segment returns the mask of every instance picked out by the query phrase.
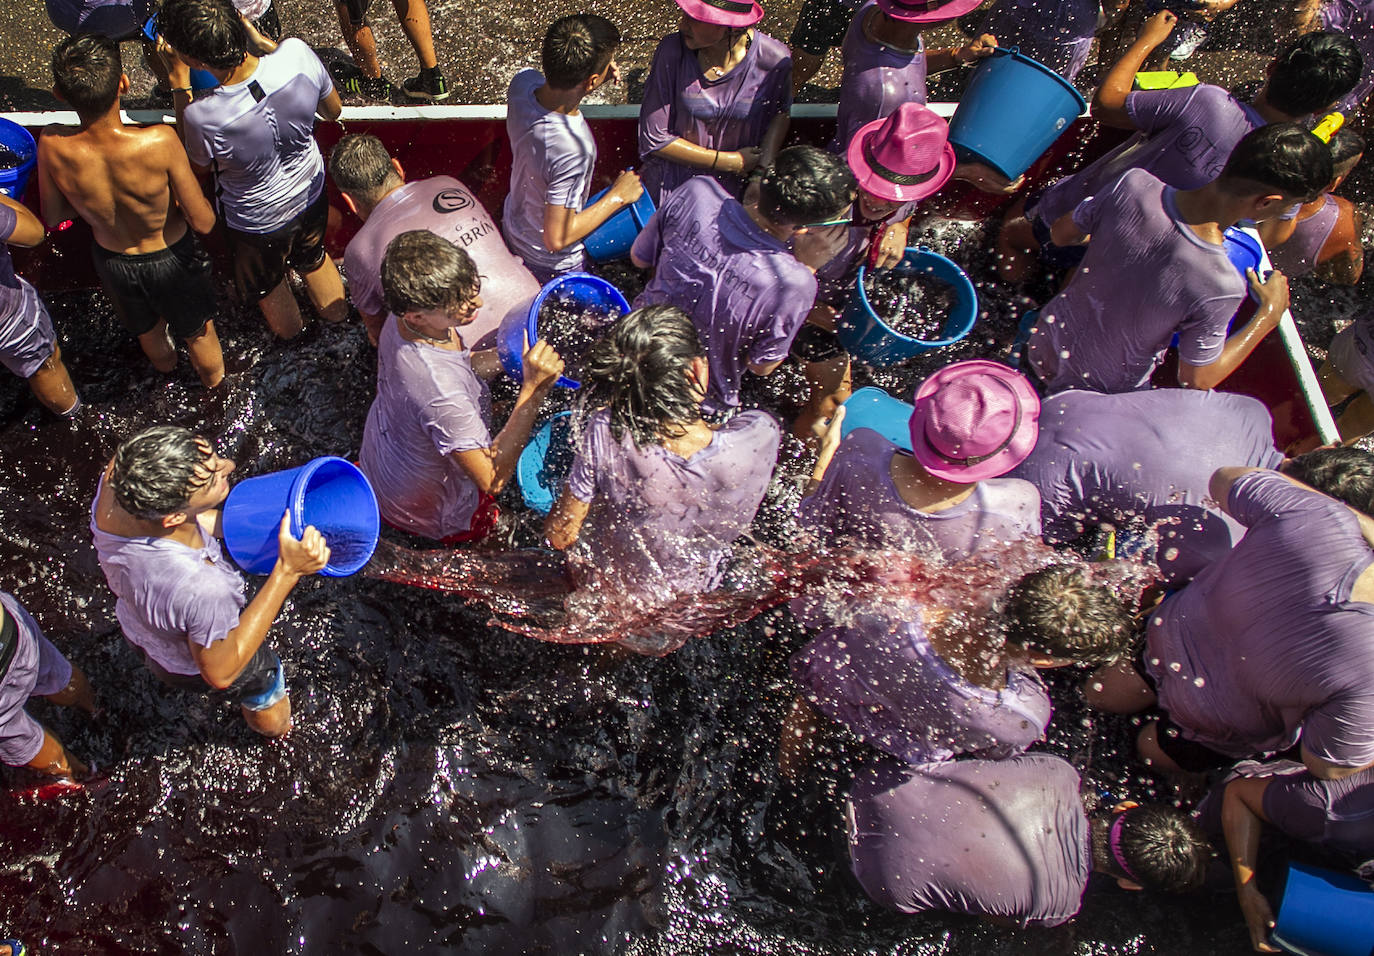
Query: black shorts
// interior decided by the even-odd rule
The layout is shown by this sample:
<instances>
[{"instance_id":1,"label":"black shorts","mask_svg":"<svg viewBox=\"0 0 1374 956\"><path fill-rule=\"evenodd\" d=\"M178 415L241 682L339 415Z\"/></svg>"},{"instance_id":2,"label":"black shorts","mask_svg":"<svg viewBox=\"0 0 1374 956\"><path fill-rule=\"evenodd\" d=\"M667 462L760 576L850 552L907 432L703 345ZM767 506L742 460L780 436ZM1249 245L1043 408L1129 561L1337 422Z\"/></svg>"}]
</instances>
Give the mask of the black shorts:
<instances>
[{"instance_id":1,"label":"black shorts","mask_svg":"<svg viewBox=\"0 0 1374 956\"><path fill-rule=\"evenodd\" d=\"M1235 764L1239 758L1223 754L1185 737L1180 727L1172 721L1165 711L1157 707L1146 715L1156 726L1157 741L1161 751L1185 771L1199 774ZM1134 659L1133 668L1158 697L1158 687L1145 666L1143 657L1145 650L1142 645L1141 653Z\"/></svg>"},{"instance_id":2,"label":"black shorts","mask_svg":"<svg viewBox=\"0 0 1374 956\"><path fill-rule=\"evenodd\" d=\"M788 354L804 363L815 363L837 359L845 354L845 350L836 333L807 322L798 332L793 341Z\"/></svg>"},{"instance_id":3,"label":"black shorts","mask_svg":"<svg viewBox=\"0 0 1374 956\"><path fill-rule=\"evenodd\" d=\"M297 216L286 224L267 233L250 233L231 228L225 229L235 263L235 281L240 296L249 303L257 303L273 291L285 278L288 267L302 274L313 272L322 265L326 257L324 241L328 218L328 191L322 188L319 197Z\"/></svg>"},{"instance_id":4,"label":"black shorts","mask_svg":"<svg viewBox=\"0 0 1374 956\"><path fill-rule=\"evenodd\" d=\"M1026 215L1031 225L1035 240L1040 246L1039 258L1048 268L1060 272L1066 272L1078 267L1086 256L1087 244L1064 246L1055 245L1052 240L1050 223L1046 223L1039 215L1033 204L1039 197L1037 195L1027 202L1028 211Z\"/></svg>"},{"instance_id":5,"label":"black shorts","mask_svg":"<svg viewBox=\"0 0 1374 956\"><path fill-rule=\"evenodd\" d=\"M207 321L212 320L218 312L217 296L212 282L210 258L193 232L189 228L183 238L165 249L143 254L116 254L93 243L92 254L95 269L123 324L134 336L144 335L165 319L172 334L179 339L194 338L203 332Z\"/></svg>"},{"instance_id":6,"label":"black shorts","mask_svg":"<svg viewBox=\"0 0 1374 956\"><path fill-rule=\"evenodd\" d=\"M337 6L343 7L347 11L351 25L358 26L363 25L368 8L369 10L371 0L335 0Z\"/></svg>"},{"instance_id":7,"label":"black shorts","mask_svg":"<svg viewBox=\"0 0 1374 956\"><path fill-rule=\"evenodd\" d=\"M253 711L267 710L286 697L283 665L275 651L264 643L258 649L238 677L228 688L217 690L210 687L200 675L185 675L169 673L145 654L145 660L155 675L167 685L180 689L208 693L213 697L224 697L235 701L243 708Z\"/></svg>"},{"instance_id":8,"label":"black shorts","mask_svg":"<svg viewBox=\"0 0 1374 956\"><path fill-rule=\"evenodd\" d=\"M814 56L823 57L830 49L841 45L855 11L836 0L804 0L795 25L789 39L789 46L794 49L800 49Z\"/></svg>"}]
</instances>

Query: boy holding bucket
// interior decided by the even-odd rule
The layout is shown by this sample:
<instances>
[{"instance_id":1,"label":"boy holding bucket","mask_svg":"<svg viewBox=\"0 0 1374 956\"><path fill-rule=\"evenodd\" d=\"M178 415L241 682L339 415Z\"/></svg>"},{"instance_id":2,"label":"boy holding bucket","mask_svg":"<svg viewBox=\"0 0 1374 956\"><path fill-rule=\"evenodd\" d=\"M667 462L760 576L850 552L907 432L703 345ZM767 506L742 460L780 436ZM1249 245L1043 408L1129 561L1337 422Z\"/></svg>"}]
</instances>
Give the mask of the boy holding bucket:
<instances>
[{"instance_id":1,"label":"boy holding bucket","mask_svg":"<svg viewBox=\"0 0 1374 956\"><path fill-rule=\"evenodd\" d=\"M542 44L542 71L524 70L513 78L508 89L506 125L513 153L510 187L504 206L503 233L509 246L543 284L559 273L582 269L584 261L582 240L615 213L638 199L644 191L637 175L631 171L622 172L606 194L584 209L598 152L590 127L579 108L583 99L606 83L619 81L619 68L614 59L621 33L608 19L592 14L579 14L558 19L547 30Z\"/></svg>"}]
</instances>

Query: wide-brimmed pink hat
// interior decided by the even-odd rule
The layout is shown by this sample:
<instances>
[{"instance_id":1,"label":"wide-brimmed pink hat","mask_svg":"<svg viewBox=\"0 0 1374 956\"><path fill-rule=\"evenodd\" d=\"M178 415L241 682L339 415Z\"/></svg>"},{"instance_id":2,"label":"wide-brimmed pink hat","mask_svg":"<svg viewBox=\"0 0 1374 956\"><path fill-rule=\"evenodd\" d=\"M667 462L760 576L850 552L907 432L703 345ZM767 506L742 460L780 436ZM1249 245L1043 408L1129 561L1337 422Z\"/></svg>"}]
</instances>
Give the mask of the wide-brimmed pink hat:
<instances>
[{"instance_id":1,"label":"wide-brimmed pink hat","mask_svg":"<svg viewBox=\"0 0 1374 956\"><path fill-rule=\"evenodd\" d=\"M1037 393L1024 375L1001 363L987 360L970 360L949 365L927 378L917 389L910 426L914 457L930 474L953 482L971 483L1005 474L1025 459L1032 451L1037 441L1040 403Z\"/></svg>"},{"instance_id":2,"label":"wide-brimmed pink hat","mask_svg":"<svg viewBox=\"0 0 1374 956\"><path fill-rule=\"evenodd\" d=\"M921 23L943 21L957 18L976 9L983 0L877 0L877 7L892 18L903 21Z\"/></svg>"},{"instance_id":3,"label":"wide-brimmed pink hat","mask_svg":"<svg viewBox=\"0 0 1374 956\"><path fill-rule=\"evenodd\" d=\"M764 11L758 0L676 0L677 5L691 18L705 23L727 27L740 28L752 26L760 21L764 15Z\"/></svg>"},{"instance_id":4,"label":"wide-brimmed pink hat","mask_svg":"<svg viewBox=\"0 0 1374 956\"><path fill-rule=\"evenodd\" d=\"M908 102L887 117L864 125L854 135L847 149L847 162L860 187L871 194L892 202L911 202L923 199L937 192L952 176L956 163L955 152L948 142L948 125L945 120L923 105Z\"/></svg>"}]
</instances>

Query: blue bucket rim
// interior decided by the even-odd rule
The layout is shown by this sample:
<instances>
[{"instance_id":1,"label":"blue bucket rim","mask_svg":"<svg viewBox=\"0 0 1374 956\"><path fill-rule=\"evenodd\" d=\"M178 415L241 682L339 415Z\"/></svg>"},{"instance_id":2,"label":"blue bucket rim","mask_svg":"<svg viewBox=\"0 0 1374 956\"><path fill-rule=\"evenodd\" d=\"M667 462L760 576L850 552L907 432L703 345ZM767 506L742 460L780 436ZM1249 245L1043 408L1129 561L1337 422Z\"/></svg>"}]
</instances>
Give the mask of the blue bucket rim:
<instances>
[{"instance_id":1,"label":"blue bucket rim","mask_svg":"<svg viewBox=\"0 0 1374 956\"><path fill-rule=\"evenodd\" d=\"M1072 94L1079 105L1079 117L1087 111L1088 105L1086 100L1076 87L1061 75L1038 61L1020 52L1019 46L1006 47L996 46L992 56L985 59L982 63L988 63L998 56L1011 56L1017 60L1033 67L1057 81L1067 91Z\"/></svg>"},{"instance_id":2,"label":"blue bucket rim","mask_svg":"<svg viewBox=\"0 0 1374 956\"><path fill-rule=\"evenodd\" d=\"M318 456L300 467L288 493L291 533L298 538L303 534L305 526L303 510L305 486L319 470L327 465L342 465L361 479L364 485L371 489L370 483L363 472L352 462L337 456ZM375 551L378 534L367 549L363 559L354 566L350 564L335 564L332 559L321 571L322 575L343 577L354 574L367 564ZM372 512L380 533L380 513L374 492L370 497Z\"/></svg>"},{"instance_id":3,"label":"blue bucket rim","mask_svg":"<svg viewBox=\"0 0 1374 956\"><path fill-rule=\"evenodd\" d=\"M26 149L27 154L22 157L25 165L36 161L37 141L31 131L21 124L4 117L0 117L0 128L12 129L22 135L23 145Z\"/></svg>"},{"instance_id":4,"label":"blue bucket rim","mask_svg":"<svg viewBox=\"0 0 1374 956\"><path fill-rule=\"evenodd\" d=\"M548 446L538 460L538 468L533 468L534 452L537 440L547 432L550 446L555 423L565 420L570 420L573 416L573 410L563 410L553 414L539 423L531 433L531 437L522 451L517 463L516 476L522 498L527 506L538 511L538 506L530 500L530 496L526 481L533 482L538 472L542 469L548 453Z\"/></svg>"},{"instance_id":5,"label":"blue bucket rim","mask_svg":"<svg viewBox=\"0 0 1374 956\"><path fill-rule=\"evenodd\" d=\"M865 309L884 330L896 340L926 347L930 350L957 343L970 333L978 318L978 305L977 292L965 270L952 260L924 246L907 247L899 265L913 263L922 258L940 260L954 267L960 278L960 282L950 284L959 292L966 291L973 304L972 316L958 335L934 340L917 339L895 331L878 313L869 302L863 280L868 273L867 265L861 265L856 282L856 293Z\"/></svg>"},{"instance_id":6,"label":"blue bucket rim","mask_svg":"<svg viewBox=\"0 0 1374 956\"><path fill-rule=\"evenodd\" d=\"M531 305L527 313L525 328L528 343L532 344L538 340L538 327L537 318L547 297L565 284L571 284L572 280L592 280L592 283L603 286L613 294L614 298L623 307L622 316L631 310L629 303L615 286L598 276L584 272L567 272L555 277L543 286ZM580 390L580 382L561 375L556 384L561 387Z\"/></svg>"}]
</instances>

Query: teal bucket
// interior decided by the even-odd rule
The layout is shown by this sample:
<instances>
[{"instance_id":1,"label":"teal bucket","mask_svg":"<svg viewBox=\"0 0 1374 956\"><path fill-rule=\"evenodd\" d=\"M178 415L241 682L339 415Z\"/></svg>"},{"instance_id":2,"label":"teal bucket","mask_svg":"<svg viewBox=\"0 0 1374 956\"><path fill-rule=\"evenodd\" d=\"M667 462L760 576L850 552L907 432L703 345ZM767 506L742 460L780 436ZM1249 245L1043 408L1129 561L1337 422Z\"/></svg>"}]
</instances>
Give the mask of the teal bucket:
<instances>
[{"instance_id":1,"label":"teal bucket","mask_svg":"<svg viewBox=\"0 0 1374 956\"><path fill-rule=\"evenodd\" d=\"M925 275L952 287L956 295L956 302L945 322L939 340L927 341L906 336L892 328L873 309L863 286L868 267L861 267L848 305L837 321L837 336L850 355L874 367L888 367L924 353L961 341L971 330L978 315L977 295L967 275L956 263L923 247L907 248L904 258L891 270L899 275L912 274Z\"/></svg>"},{"instance_id":2,"label":"teal bucket","mask_svg":"<svg viewBox=\"0 0 1374 956\"><path fill-rule=\"evenodd\" d=\"M368 480L356 466L341 458L328 456L315 459L302 466L243 480L232 488L222 507L222 524L225 544L237 565L250 574L270 573L278 558L278 532L283 513L289 511L291 533L299 538L307 525L313 525L323 536L332 553L321 575L344 578L360 570L372 556L381 526L377 500Z\"/></svg>"},{"instance_id":3,"label":"teal bucket","mask_svg":"<svg viewBox=\"0 0 1374 956\"><path fill-rule=\"evenodd\" d=\"M1366 882L1351 875L1294 863L1289 866L1287 881L1271 941L1289 952L1312 956L1369 956L1374 950L1374 891Z\"/></svg>"},{"instance_id":4,"label":"teal bucket","mask_svg":"<svg viewBox=\"0 0 1374 956\"><path fill-rule=\"evenodd\" d=\"M215 76L207 71L195 69L191 69L189 82L193 91L198 91L217 87L220 83ZM156 13L145 22L142 33L147 40L156 44L159 35L158 30L158 17Z\"/></svg>"},{"instance_id":5,"label":"teal bucket","mask_svg":"<svg viewBox=\"0 0 1374 956\"><path fill-rule=\"evenodd\" d=\"M1038 62L1019 53L1017 49L998 48L993 55L983 60L972 76L949 124L949 140L960 159L981 161L1013 180L1024 173L1087 108L1086 101L1066 79Z\"/></svg>"},{"instance_id":6,"label":"teal bucket","mask_svg":"<svg viewBox=\"0 0 1374 956\"><path fill-rule=\"evenodd\" d=\"M630 311L629 303L615 286L598 277L586 273L570 272L556 277L545 284L524 317L514 313L508 315L498 331L497 342L498 356L507 375L518 384L523 380L522 357L527 336L531 345L539 339L538 317L546 301L551 298L563 298L578 306L602 309L617 319ZM566 376L560 376L557 386L577 390L581 383Z\"/></svg>"},{"instance_id":7,"label":"teal bucket","mask_svg":"<svg viewBox=\"0 0 1374 956\"><path fill-rule=\"evenodd\" d=\"M0 145L13 154L19 162L13 167L0 170L0 193L17 202L21 202L29 180L36 165L36 143L34 137L26 128L6 119L0 118Z\"/></svg>"},{"instance_id":8,"label":"teal bucket","mask_svg":"<svg viewBox=\"0 0 1374 956\"><path fill-rule=\"evenodd\" d=\"M844 404L845 416L841 424L841 438L846 438L854 429L865 428L874 431L899 448L908 452L912 451L910 421L915 406L890 395L881 389L869 386L856 390Z\"/></svg>"},{"instance_id":9,"label":"teal bucket","mask_svg":"<svg viewBox=\"0 0 1374 956\"><path fill-rule=\"evenodd\" d=\"M583 239L584 251L591 260L598 263L611 261L627 257L635 240L656 209L652 199L646 190L637 201L619 210ZM591 197L586 206L592 205L603 197L610 189L606 189Z\"/></svg>"},{"instance_id":10,"label":"teal bucket","mask_svg":"<svg viewBox=\"0 0 1374 956\"><path fill-rule=\"evenodd\" d=\"M559 495L562 485L571 469L574 453L572 442L572 412L564 411L543 422L534 432L518 460L517 479L525 504L537 513L548 514Z\"/></svg>"}]
</instances>

